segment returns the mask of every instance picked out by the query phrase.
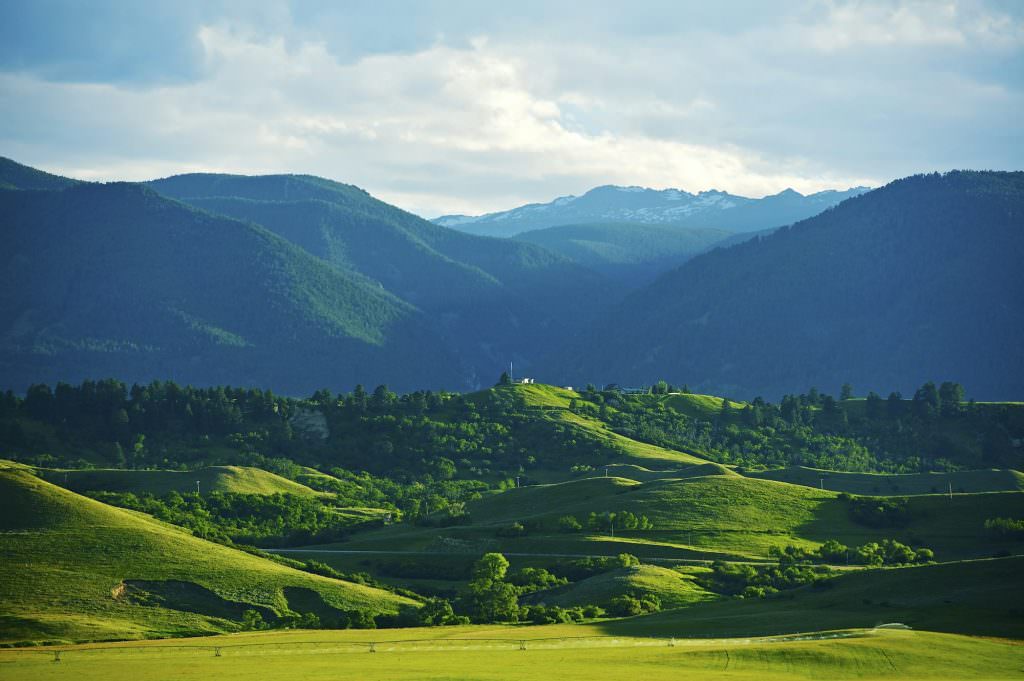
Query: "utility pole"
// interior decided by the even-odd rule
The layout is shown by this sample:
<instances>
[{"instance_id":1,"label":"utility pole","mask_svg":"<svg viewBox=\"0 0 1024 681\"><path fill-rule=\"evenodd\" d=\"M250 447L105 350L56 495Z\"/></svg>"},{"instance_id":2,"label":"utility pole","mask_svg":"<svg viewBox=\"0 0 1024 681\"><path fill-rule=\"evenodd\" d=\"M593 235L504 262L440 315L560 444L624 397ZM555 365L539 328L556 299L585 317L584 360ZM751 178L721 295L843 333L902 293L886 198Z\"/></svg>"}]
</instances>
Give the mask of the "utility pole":
<instances>
[{"instance_id":1,"label":"utility pole","mask_svg":"<svg viewBox=\"0 0 1024 681\"><path fill-rule=\"evenodd\" d=\"M819 483L820 489L822 490L824 489L823 484L823 478L820 478Z\"/></svg>"},{"instance_id":2,"label":"utility pole","mask_svg":"<svg viewBox=\"0 0 1024 681\"><path fill-rule=\"evenodd\" d=\"M516 488L519 488L520 486L520 476L517 475L515 479L516 479Z\"/></svg>"},{"instance_id":3,"label":"utility pole","mask_svg":"<svg viewBox=\"0 0 1024 681\"><path fill-rule=\"evenodd\" d=\"M953 496L952 485L951 481L949 481L949 499L952 501Z\"/></svg>"},{"instance_id":4,"label":"utility pole","mask_svg":"<svg viewBox=\"0 0 1024 681\"><path fill-rule=\"evenodd\" d=\"M198 480L196 480L196 490L198 496L200 493L200 481Z\"/></svg>"}]
</instances>

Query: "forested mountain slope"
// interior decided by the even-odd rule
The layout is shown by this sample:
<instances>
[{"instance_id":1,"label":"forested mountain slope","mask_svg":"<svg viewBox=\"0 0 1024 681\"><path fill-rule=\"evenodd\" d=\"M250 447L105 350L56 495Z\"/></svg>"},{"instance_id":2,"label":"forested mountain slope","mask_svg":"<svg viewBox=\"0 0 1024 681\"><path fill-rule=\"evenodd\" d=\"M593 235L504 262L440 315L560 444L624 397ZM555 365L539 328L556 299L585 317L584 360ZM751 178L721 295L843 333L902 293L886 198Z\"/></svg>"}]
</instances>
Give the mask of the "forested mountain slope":
<instances>
[{"instance_id":1,"label":"forested mountain slope","mask_svg":"<svg viewBox=\"0 0 1024 681\"><path fill-rule=\"evenodd\" d=\"M301 395L324 385L385 380L418 384L457 383L460 369L419 311L358 274L343 272L258 226L202 212L163 197L139 184L78 184L60 191L0 191L4 229L0 236L0 269L6 282L0 291L0 367L6 386L23 390L29 383L116 375L132 382L171 377L182 382L262 385ZM419 362L423 352L431 354L431 363Z\"/></svg>"},{"instance_id":2,"label":"forested mountain slope","mask_svg":"<svg viewBox=\"0 0 1024 681\"><path fill-rule=\"evenodd\" d=\"M906 178L848 201L816 217L752 241L699 256L630 297L549 366L553 377L571 382L651 382L662 377L700 387L701 391L747 398L760 394L773 398L814 385L834 393L843 382L852 382L860 393L897 389L907 392L935 376L955 378L977 399L1017 399L1024 391L1024 355L1020 351L1024 323L1024 172L952 172Z\"/></svg>"}]
</instances>

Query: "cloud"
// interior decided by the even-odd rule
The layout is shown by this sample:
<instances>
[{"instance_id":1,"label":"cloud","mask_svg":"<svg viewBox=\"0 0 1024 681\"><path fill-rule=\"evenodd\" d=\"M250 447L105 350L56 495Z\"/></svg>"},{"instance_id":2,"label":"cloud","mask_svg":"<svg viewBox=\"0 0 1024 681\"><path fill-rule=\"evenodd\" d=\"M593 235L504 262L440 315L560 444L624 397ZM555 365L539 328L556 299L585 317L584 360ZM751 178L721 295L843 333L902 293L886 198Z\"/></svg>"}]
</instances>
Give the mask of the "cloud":
<instances>
[{"instance_id":1,"label":"cloud","mask_svg":"<svg viewBox=\"0 0 1024 681\"><path fill-rule=\"evenodd\" d=\"M492 211L610 183L700 189L716 188L757 196L792 187L802 191L880 182L909 172L975 165L1020 165L1021 82L1007 64L1019 63L1019 19L1000 12L941 5L930 15L918 5L822 4L765 23L754 3L750 17L711 15L704 5L692 7L703 23L678 23L673 3L653 7L668 14L660 22L642 12L618 26L622 8L581 23L560 4L526 30L522 15L503 23L473 9L441 31L445 14L431 14L405 43L380 46L350 36L374 30L366 17L344 30L337 12L316 18L294 10L266 10L255 24L220 18L195 24L186 42L194 48L188 78L150 82L54 78L35 67L0 70L0 153L53 170L91 179L140 179L193 170L257 173L309 172L357 184L384 199L423 214ZM1001 36L998 56L991 45L974 47L982 35ZM955 64L941 53L955 48L961 56ZM886 59L885 50L901 50L899 59Z\"/></svg>"}]
</instances>

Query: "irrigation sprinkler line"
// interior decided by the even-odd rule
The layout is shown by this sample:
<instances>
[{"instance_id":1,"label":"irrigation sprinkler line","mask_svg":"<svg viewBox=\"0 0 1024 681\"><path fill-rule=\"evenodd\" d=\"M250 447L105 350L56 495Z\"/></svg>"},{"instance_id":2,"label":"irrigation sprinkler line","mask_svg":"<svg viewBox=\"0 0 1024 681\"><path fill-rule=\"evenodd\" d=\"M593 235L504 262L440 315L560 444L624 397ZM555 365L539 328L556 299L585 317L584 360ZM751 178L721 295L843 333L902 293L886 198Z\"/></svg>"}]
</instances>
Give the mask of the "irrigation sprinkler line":
<instances>
[{"instance_id":1,"label":"irrigation sprinkler line","mask_svg":"<svg viewBox=\"0 0 1024 681\"><path fill-rule=\"evenodd\" d=\"M213 652L213 657L224 657L224 652L234 649L267 648L279 648L286 654L302 646L310 646L313 653L329 651L317 649L364 648L371 653L377 653L377 645L394 646L405 644L441 644L452 643L518 645L518 650L525 651L529 649L528 643L547 643L556 642L565 644L587 641L607 641L616 647L634 647L664 643L669 647L676 647L679 639L673 637L572 636L556 636L524 639L506 638L472 638L466 637L411 639L398 639L383 641L340 641L318 640L262 642L214 645L114 645L44 650L24 648L0 650L0 655L7 653L20 653L52 655L54 663L63 661L65 654L70 652L81 653L117 651L165 653L188 650ZM839 630L830 632L786 634L782 635L721 638L685 637L681 640L712 642L728 645L759 643L764 644L862 637L872 632ZM456 652L461 648L452 647Z\"/></svg>"}]
</instances>

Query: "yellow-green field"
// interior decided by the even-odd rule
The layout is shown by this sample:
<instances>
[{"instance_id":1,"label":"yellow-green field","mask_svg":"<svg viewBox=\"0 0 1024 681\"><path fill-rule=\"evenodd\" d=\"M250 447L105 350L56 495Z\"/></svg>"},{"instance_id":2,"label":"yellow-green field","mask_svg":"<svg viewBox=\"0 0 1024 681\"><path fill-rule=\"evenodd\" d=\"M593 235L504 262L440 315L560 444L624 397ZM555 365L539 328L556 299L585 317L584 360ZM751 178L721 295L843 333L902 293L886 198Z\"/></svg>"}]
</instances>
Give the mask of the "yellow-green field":
<instances>
[{"instance_id":1,"label":"yellow-green field","mask_svg":"<svg viewBox=\"0 0 1024 681\"><path fill-rule=\"evenodd\" d=\"M324 680L348 679L407 680L544 680L643 679L651 681L718 678L765 681L777 679L1019 679L1024 661L1024 647L1018 642L915 631L881 629L832 632L815 636L757 639L691 639L607 637L599 627L580 625L551 627L465 627L395 631L289 632L135 644L64 649L57 663L52 651L0 651L0 673L5 681L67 679L79 681L239 679Z\"/></svg>"}]
</instances>

